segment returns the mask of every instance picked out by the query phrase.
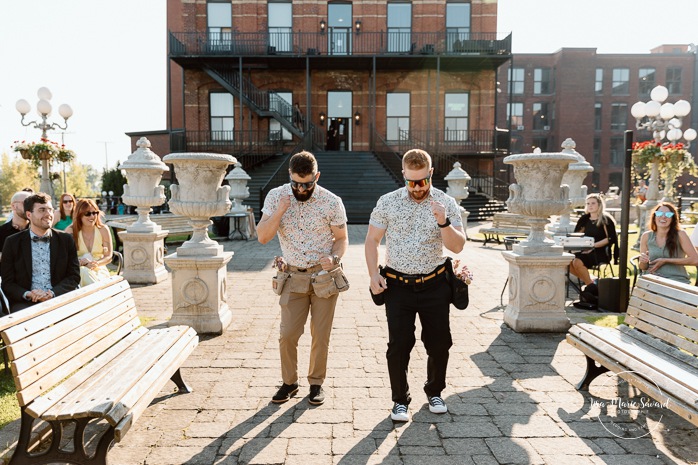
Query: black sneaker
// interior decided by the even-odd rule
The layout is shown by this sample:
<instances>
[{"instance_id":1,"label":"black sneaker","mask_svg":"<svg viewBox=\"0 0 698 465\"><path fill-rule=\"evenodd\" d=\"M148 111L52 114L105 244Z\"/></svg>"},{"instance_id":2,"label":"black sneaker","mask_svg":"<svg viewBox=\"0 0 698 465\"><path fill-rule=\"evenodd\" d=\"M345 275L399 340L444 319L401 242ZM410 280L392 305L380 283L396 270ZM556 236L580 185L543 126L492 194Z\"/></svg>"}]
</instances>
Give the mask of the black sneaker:
<instances>
[{"instance_id":1,"label":"black sneaker","mask_svg":"<svg viewBox=\"0 0 698 465\"><path fill-rule=\"evenodd\" d=\"M391 411L391 417L392 421L405 422L409 421L409 417L408 406L404 404L394 403L394 407Z\"/></svg>"},{"instance_id":2,"label":"black sneaker","mask_svg":"<svg viewBox=\"0 0 698 465\"><path fill-rule=\"evenodd\" d=\"M272 403L284 403L288 401L292 396L296 394L299 388L298 383L294 383L289 385L284 383L278 390L272 398Z\"/></svg>"},{"instance_id":3,"label":"black sneaker","mask_svg":"<svg viewBox=\"0 0 698 465\"><path fill-rule=\"evenodd\" d=\"M323 390L321 385L310 385L310 391L309 395L308 402L313 405L322 405L325 400L325 394Z\"/></svg>"}]
</instances>

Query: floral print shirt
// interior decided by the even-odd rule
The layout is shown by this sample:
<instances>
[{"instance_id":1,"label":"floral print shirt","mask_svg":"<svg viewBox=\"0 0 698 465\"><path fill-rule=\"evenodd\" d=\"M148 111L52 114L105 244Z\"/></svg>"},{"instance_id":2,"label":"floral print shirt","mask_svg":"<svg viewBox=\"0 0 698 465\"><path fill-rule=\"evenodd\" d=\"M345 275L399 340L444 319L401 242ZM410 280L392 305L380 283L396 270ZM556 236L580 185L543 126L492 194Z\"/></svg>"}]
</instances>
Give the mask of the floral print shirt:
<instances>
[{"instance_id":1,"label":"floral print shirt","mask_svg":"<svg viewBox=\"0 0 698 465\"><path fill-rule=\"evenodd\" d=\"M262 213L270 216L276 211L281 195L290 195L290 206L283 216L277 233L284 258L289 265L303 268L307 268L317 264L321 258L331 255L334 239L330 226L338 226L347 224L345 208L340 198L317 184L311 198L304 202L298 201L293 195L290 184L285 184L270 191L264 202Z\"/></svg>"},{"instance_id":2,"label":"floral print shirt","mask_svg":"<svg viewBox=\"0 0 698 465\"><path fill-rule=\"evenodd\" d=\"M51 282L50 255L50 242L34 242L32 239L31 244L32 266L32 285L31 289L53 290ZM34 232L30 230L30 238L39 237ZM50 231L46 234L50 237L52 236Z\"/></svg>"},{"instance_id":3,"label":"floral print shirt","mask_svg":"<svg viewBox=\"0 0 698 465\"><path fill-rule=\"evenodd\" d=\"M453 198L432 186L428 198L420 203L413 200L405 187L384 195L379 200L371 215L369 224L380 229L385 229L386 266L405 274L427 274L445 262L441 231L432 212L430 200L438 201L445 205L447 217L453 226L462 226L460 209Z\"/></svg>"}]
</instances>

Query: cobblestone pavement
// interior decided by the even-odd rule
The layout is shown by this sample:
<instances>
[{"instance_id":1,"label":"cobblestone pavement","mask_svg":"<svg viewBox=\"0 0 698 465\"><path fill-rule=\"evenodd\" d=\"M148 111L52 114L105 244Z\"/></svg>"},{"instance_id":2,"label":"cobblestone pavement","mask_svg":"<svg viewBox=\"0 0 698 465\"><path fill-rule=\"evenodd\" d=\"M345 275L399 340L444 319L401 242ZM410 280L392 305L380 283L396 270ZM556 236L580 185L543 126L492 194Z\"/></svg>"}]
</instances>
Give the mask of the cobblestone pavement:
<instances>
[{"instance_id":1,"label":"cobblestone pavement","mask_svg":"<svg viewBox=\"0 0 698 465\"><path fill-rule=\"evenodd\" d=\"M388 416L391 403L385 356L388 331L383 307L375 307L368 294L368 280L363 257L363 243L367 227L350 225L350 248L343 262L352 288L341 295L335 317L330 352L325 405L314 407L307 403L308 384L303 374L307 372L310 337L308 328L301 339L299 359L301 389L295 398L281 406L268 402L281 381L278 348L279 315L278 298L270 291L271 259L281 252L276 239L264 247L255 241L226 241L220 243L235 254L228 267L228 300L233 312L233 323L221 337L202 336L200 345L184 366L183 375L193 388L191 395L171 395L172 385L162 392L121 443L112 448L109 462L114 465L219 464L342 464L479 464L677 464L698 462L698 429L664 409L650 409L647 421L653 432L640 439L621 439L608 432L595 416L590 399L612 399L624 392L609 374L595 381L590 396L578 393L574 387L584 373L584 357L564 341L564 334L517 334L504 325L500 296L507 274L507 264L500 254L504 246L469 242L460 256L475 273L467 311L452 309L451 321L454 343L450 356L447 385L443 395L450 412L443 415L431 414L420 389L426 373L426 354L419 339L412 354L409 377L412 387L411 422L395 425ZM164 325L171 313L171 280L153 286L133 287L138 307L148 326ZM574 322L599 313L578 311L570 306L567 311ZM16 428L16 422L3 430L2 440Z\"/></svg>"}]
</instances>

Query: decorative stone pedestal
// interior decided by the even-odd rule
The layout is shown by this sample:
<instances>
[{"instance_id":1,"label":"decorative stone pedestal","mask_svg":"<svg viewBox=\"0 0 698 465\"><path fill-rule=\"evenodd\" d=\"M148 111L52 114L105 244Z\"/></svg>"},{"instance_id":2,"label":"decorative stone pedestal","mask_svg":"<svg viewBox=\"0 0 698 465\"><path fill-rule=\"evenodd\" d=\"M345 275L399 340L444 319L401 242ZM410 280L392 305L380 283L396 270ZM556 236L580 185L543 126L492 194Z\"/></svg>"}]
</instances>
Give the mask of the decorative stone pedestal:
<instances>
[{"instance_id":1,"label":"decorative stone pedestal","mask_svg":"<svg viewBox=\"0 0 698 465\"><path fill-rule=\"evenodd\" d=\"M168 274L164 264L164 240L169 232L165 231L138 233L132 233L127 231L123 231L118 234L124 246L124 278L131 283L140 284L156 284L166 279Z\"/></svg>"},{"instance_id":2,"label":"decorative stone pedestal","mask_svg":"<svg viewBox=\"0 0 698 465\"><path fill-rule=\"evenodd\" d=\"M222 334L232 321L232 314L227 303L227 264L232 258L234 252L224 252L218 256L180 256L176 253L168 256L166 260L167 264L172 271L173 314L167 325L187 325L193 328L200 334Z\"/></svg>"},{"instance_id":3,"label":"decorative stone pedestal","mask_svg":"<svg viewBox=\"0 0 698 465\"><path fill-rule=\"evenodd\" d=\"M564 332L571 326L565 311L566 268L573 258L572 254L564 253L560 255L541 256L537 255L521 255L515 252L502 252L503 256L509 263L509 303L504 313L504 322L516 332Z\"/></svg>"}]
</instances>

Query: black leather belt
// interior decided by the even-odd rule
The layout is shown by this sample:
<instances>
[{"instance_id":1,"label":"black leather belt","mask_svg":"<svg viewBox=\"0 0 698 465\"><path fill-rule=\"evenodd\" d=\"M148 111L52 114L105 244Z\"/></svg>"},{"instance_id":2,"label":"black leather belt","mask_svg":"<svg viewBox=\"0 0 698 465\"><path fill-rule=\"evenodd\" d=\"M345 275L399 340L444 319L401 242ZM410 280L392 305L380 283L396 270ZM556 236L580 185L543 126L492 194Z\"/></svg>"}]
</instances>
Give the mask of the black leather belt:
<instances>
[{"instance_id":1,"label":"black leather belt","mask_svg":"<svg viewBox=\"0 0 698 465\"><path fill-rule=\"evenodd\" d=\"M318 264L308 268L300 268L295 266L289 265L288 266L288 271L293 272L298 272L302 273L320 271L318 270L322 269L322 265Z\"/></svg>"},{"instance_id":2,"label":"black leather belt","mask_svg":"<svg viewBox=\"0 0 698 465\"><path fill-rule=\"evenodd\" d=\"M437 277L443 274L446 270L446 266L443 265L430 274L424 275L409 275L403 274L394 270L386 270L385 275L388 278L396 280L401 283L405 285L413 285L424 284L428 281Z\"/></svg>"}]
</instances>

